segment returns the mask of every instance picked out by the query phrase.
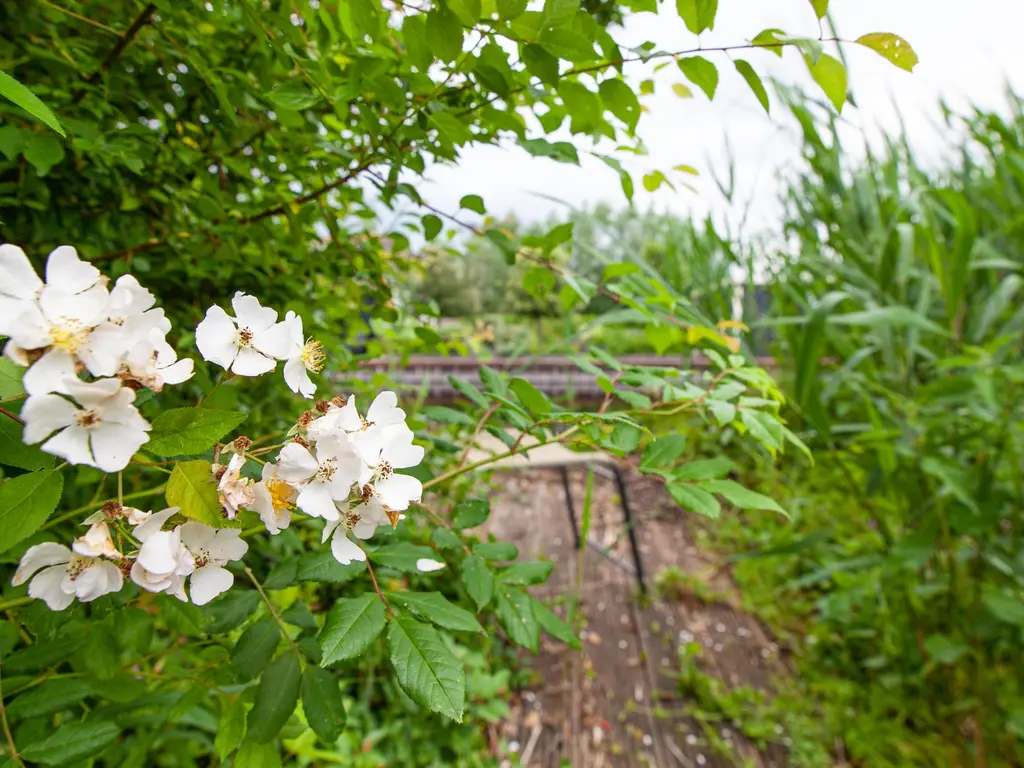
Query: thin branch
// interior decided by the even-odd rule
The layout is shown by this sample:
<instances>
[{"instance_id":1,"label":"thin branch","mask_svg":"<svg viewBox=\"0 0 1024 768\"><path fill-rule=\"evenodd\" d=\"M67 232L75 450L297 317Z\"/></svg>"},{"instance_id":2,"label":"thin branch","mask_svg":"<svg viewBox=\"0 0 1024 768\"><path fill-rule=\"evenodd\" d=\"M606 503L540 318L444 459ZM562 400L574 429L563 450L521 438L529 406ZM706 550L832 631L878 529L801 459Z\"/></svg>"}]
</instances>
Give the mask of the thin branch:
<instances>
[{"instance_id":1,"label":"thin branch","mask_svg":"<svg viewBox=\"0 0 1024 768\"><path fill-rule=\"evenodd\" d=\"M134 40L143 27L148 24L157 7L151 3L146 5L144 9L125 32L119 35L119 39L117 43L104 59L99 69L95 71L84 80L85 85L91 85L105 72L109 70L110 66L117 60ZM78 103L86 95L86 88L82 87L73 94L72 103Z\"/></svg>"},{"instance_id":2,"label":"thin branch","mask_svg":"<svg viewBox=\"0 0 1024 768\"><path fill-rule=\"evenodd\" d=\"M0 683L0 721L11 753L11 757L17 765L24 767L24 764L16 747L13 735L10 728L6 712L6 705L3 701L2 683ZM1 668L3 663L0 663Z\"/></svg>"},{"instance_id":3,"label":"thin branch","mask_svg":"<svg viewBox=\"0 0 1024 768\"><path fill-rule=\"evenodd\" d=\"M4 415L22 425L26 423L17 415L10 411L0 406L0 414Z\"/></svg>"},{"instance_id":4,"label":"thin branch","mask_svg":"<svg viewBox=\"0 0 1024 768\"><path fill-rule=\"evenodd\" d=\"M496 403L489 407L481 417L476 425L475 429L467 444L458 466L460 468L465 464L477 438L491 416L498 408L500 404Z\"/></svg>"},{"instance_id":5,"label":"thin branch","mask_svg":"<svg viewBox=\"0 0 1024 768\"><path fill-rule=\"evenodd\" d=\"M46 0L39 0L45 5L56 11L102 30L117 37L121 37L121 33L111 27L62 7Z\"/></svg>"},{"instance_id":6,"label":"thin branch","mask_svg":"<svg viewBox=\"0 0 1024 768\"><path fill-rule=\"evenodd\" d=\"M266 593L263 587L249 567L245 566L244 571L257 589L261 597L268 608L274 621L276 622L281 632L297 656L301 659L302 655L290 636L286 627Z\"/></svg>"},{"instance_id":7,"label":"thin branch","mask_svg":"<svg viewBox=\"0 0 1024 768\"><path fill-rule=\"evenodd\" d=\"M382 601L389 616L393 618L394 614L389 602L384 596L380 589L370 560L361 542L357 541L357 546L363 550L367 567L372 583L374 590L381 601Z\"/></svg>"}]
</instances>

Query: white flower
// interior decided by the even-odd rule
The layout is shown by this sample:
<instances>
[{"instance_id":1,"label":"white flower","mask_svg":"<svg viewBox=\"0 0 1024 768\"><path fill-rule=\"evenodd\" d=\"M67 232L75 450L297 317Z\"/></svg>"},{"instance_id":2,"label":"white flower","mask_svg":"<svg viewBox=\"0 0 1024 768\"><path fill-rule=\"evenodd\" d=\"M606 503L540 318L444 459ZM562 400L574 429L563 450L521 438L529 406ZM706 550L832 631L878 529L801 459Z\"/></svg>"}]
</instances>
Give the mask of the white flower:
<instances>
[{"instance_id":1,"label":"white flower","mask_svg":"<svg viewBox=\"0 0 1024 768\"><path fill-rule=\"evenodd\" d=\"M52 542L47 542L29 548L23 557L12 581L13 586L18 586L36 574L28 586L29 597L43 600L51 610L63 610L77 597L81 602L88 602L110 593L120 590L123 584L123 576L117 565L95 557L86 557L74 553L66 547Z\"/></svg>"},{"instance_id":2,"label":"white flower","mask_svg":"<svg viewBox=\"0 0 1024 768\"><path fill-rule=\"evenodd\" d=\"M239 509L250 506L254 501L254 481L249 478L242 478L240 472L247 459L243 454L237 453L232 456L218 483L218 495L220 503L227 514L228 519L234 519L237 515ZM216 474L220 469L220 465L215 464L211 466Z\"/></svg>"},{"instance_id":3,"label":"white flower","mask_svg":"<svg viewBox=\"0 0 1024 768\"><path fill-rule=\"evenodd\" d=\"M236 315L233 319L218 305L211 306L196 330L196 344L204 359L242 376L257 376L273 370L276 366L276 358L285 358L288 353L288 326L277 323L277 311L262 307L257 299L238 291L231 302Z\"/></svg>"},{"instance_id":4,"label":"white flower","mask_svg":"<svg viewBox=\"0 0 1024 768\"><path fill-rule=\"evenodd\" d=\"M24 312L31 309L42 293L44 286L22 249L10 244L2 244L0 248L0 335L11 336ZM49 254L46 270L47 284L68 294L77 294L90 289L97 285L102 279L100 272L93 266L79 259L74 248L62 245Z\"/></svg>"},{"instance_id":5,"label":"white flower","mask_svg":"<svg viewBox=\"0 0 1024 768\"><path fill-rule=\"evenodd\" d=\"M446 567L446 563L432 559L423 558L416 560L416 567L418 571L426 573L439 571Z\"/></svg>"},{"instance_id":6,"label":"white flower","mask_svg":"<svg viewBox=\"0 0 1024 768\"><path fill-rule=\"evenodd\" d=\"M354 561L364 561L366 557L361 547L351 541L347 535L349 531L359 539L365 540L371 538L379 526L390 524L390 517L386 509L374 498L351 506L348 502L337 503L339 515L338 519L329 521L325 527L322 536L322 542L327 542L328 536L332 538L331 544L332 554L342 564L346 565Z\"/></svg>"},{"instance_id":7,"label":"white flower","mask_svg":"<svg viewBox=\"0 0 1024 768\"><path fill-rule=\"evenodd\" d=\"M182 543L180 526L168 532L161 530L162 524L180 509L171 507L151 516L134 529L134 535L142 544L130 574L133 581L145 590L152 592L168 592L183 601L187 601L184 586L184 579L195 570L196 564L192 554Z\"/></svg>"},{"instance_id":8,"label":"white flower","mask_svg":"<svg viewBox=\"0 0 1024 768\"><path fill-rule=\"evenodd\" d=\"M304 512L312 516L337 521L339 514L334 502L348 499L353 484L359 476L361 467L358 457L352 452L328 450L318 445L316 455L299 443L293 442L286 445L279 454L277 472L280 477L291 483L302 486L295 503Z\"/></svg>"},{"instance_id":9,"label":"white flower","mask_svg":"<svg viewBox=\"0 0 1024 768\"><path fill-rule=\"evenodd\" d=\"M241 559L248 550L248 545L240 536L241 532L237 529L215 529L198 522L188 522L180 527L181 540L191 553L195 562L195 569L190 578L191 599L195 605L204 605L232 587L234 575L223 567L229 561Z\"/></svg>"},{"instance_id":10,"label":"white flower","mask_svg":"<svg viewBox=\"0 0 1024 768\"><path fill-rule=\"evenodd\" d=\"M285 381L291 390L309 399L315 394L316 386L309 377L309 372L319 373L323 369L325 357L321 344L313 339L303 340L302 318L289 310L283 323L288 328L288 344L287 357L283 372Z\"/></svg>"},{"instance_id":11,"label":"white flower","mask_svg":"<svg viewBox=\"0 0 1024 768\"><path fill-rule=\"evenodd\" d=\"M121 506L115 502L107 502L104 507L97 511L83 520L83 524L92 524L103 521L115 520L121 518L126 519L130 525L137 526L144 522L151 516L152 512L145 512L136 508ZM108 508L110 511L108 515Z\"/></svg>"},{"instance_id":12,"label":"white flower","mask_svg":"<svg viewBox=\"0 0 1024 768\"><path fill-rule=\"evenodd\" d=\"M365 465L358 481L363 498L371 494L379 499L380 503L389 511L401 511L407 509L411 502L419 500L422 496L422 483L412 476L394 473L395 469L410 468L418 465L423 460L424 448L413 444L414 434L404 423L373 428L374 434L362 442L354 441L356 450Z\"/></svg>"},{"instance_id":13,"label":"white flower","mask_svg":"<svg viewBox=\"0 0 1024 768\"><path fill-rule=\"evenodd\" d=\"M111 537L107 523L103 520L92 523L87 533L73 542L72 547L73 551L80 555L95 557L104 556L113 560L121 560L121 554L115 546Z\"/></svg>"},{"instance_id":14,"label":"white flower","mask_svg":"<svg viewBox=\"0 0 1024 768\"><path fill-rule=\"evenodd\" d=\"M343 406L330 405L326 414L315 420L307 427L307 435L319 445L332 447L336 450L346 450L351 443L350 434L358 432L363 429L363 422L356 409L355 396L350 396Z\"/></svg>"},{"instance_id":15,"label":"white flower","mask_svg":"<svg viewBox=\"0 0 1024 768\"><path fill-rule=\"evenodd\" d=\"M190 359L178 360L175 350L166 342L163 332L158 328L151 328L147 338L138 341L129 351L125 357L123 378L134 379L153 391L160 392L165 384L175 385L190 379L194 373L194 362Z\"/></svg>"},{"instance_id":16,"label":"white flower","mask_svg":"<svg viewBox=\"0 0 1024 768\"><path fill-rule=\"evenodd\" d=\"M254 500L250 506L252 510L258 513L270 534L275 535L290 525L291 511L295 506L295 501L298 493L297 489L279 476L277 464L267 463L263 467L261 481L254 485Z\"/></svg>"},{"instance_id":17,"label":"white flower","mask_svg":"<svg viewBox=\"0 0 1024 768\"><path fill-rule=\"evenodd\" d=\"M109 473L125 469L133 454L148 440L149 423L143 419L133 404L135 394L130 388L122 388L118 379L104 379L88 383L74 379L66 382L64 388L71 401L55 394L34 395L27 399L21 413L25 423L22 440L29 445L40 442L56 431L42 446L43 451L62 457L72 464L88 464Z\"/></svg>"}]
</instances>

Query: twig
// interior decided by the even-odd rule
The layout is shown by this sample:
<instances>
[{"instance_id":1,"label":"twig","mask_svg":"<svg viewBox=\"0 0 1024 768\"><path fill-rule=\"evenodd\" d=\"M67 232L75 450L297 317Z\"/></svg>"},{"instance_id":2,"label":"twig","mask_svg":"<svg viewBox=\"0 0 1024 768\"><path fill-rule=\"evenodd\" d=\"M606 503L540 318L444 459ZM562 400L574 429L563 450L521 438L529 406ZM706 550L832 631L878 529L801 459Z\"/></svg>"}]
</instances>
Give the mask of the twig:
<instances>
[{"instance_id":1,"label":"twig","mask_svg":"<svg viewBox=\"0 0 1024 768\"><path fill-rule=\"evenodd\" d=\"M460 468L465 464L477 438L487 422L500 405L494 404L487 409L478 422L458 465Z\"/></svg>"},{"instance_id":2,"label":"twig","mask_svg":"<svg viewBox=\"0 0 1024 768\"><path fill-rule=\"evenodd\" d=\"M85 79L85 84L89 85L95 82L103 72L107 71L112 64L119 58L136 37L140 31L149 21L156 9L155 5L151 3L146 5L144 9L125 32L120 35L117 43L103 61L99 69L94 72ZM77 104L86 94L86 88L80 88L73 96L72 101Z\"/></svg>"},{"instance_id":3,"label":"twig","mask_svg":"<svg viewBox=\"0 0 1024 768\"><path fill-rule=\"evenodd\" d=\"M244 571L257 589L261 597L268 608L274 621L276 622L281 632L297 656L301 659L302 655L290 636L286 627L266 593L263 587L249 567L245 566Z\"/></svg>"},{"instance_id":4,"label":"twig","mask_svg":"<svg viewBox=\"0 0 1024 768\"><path fill-rule=\"evenodd\" d=\"M45 5L58 12L66 15L100 29L115 36L120 37L121 33L111 27L62 7L46 0L39 0Z\"/></svg>"},{"instance_id":5,"label":"twig","mask_svg":"<svg viewBox=\"0 0 1024 768\"><path fill-rule=\"evenodd\" d=\"M373 568L368 555L361 542L357 542L357 546L362 549L366 558L365 562L371 579L374 590L381 601L382 601L389 616L393 618L394 614L388 601L384 596L378 585Z\"/></svg>"},{"instance_id":6,"label":"twig","mask_svg":"<svg viewBox=\"0 0 1024 768\"><path fill-rule=\"evenodd\" d=\"M6 705L3 701L2 683L0 683L0 720L11 754L12 759L20 766L24 767L24 763L21 758L16 747L13 735L8 722L6 711ZM2 662L0 662L0 668L2 668Z\"/></svg>"},{"instance_id":7,"label":"twig","mask_svg":"<svg viewBox=\"0 0 1024 768\"><path fill-rule=\"evenodd\" d=\"M81 507L76 508L65 513L61 516L48 521L42 528L45 529L52 528L60 523L93 509L111 501L117 501L122 504L125 501L162 494L166 487L162 485L155 488L124 495L123 498L113 498L100 501L95 501Z\"/></svg>"},{"instance_id":8,"label":"twig","mask_svg":"<svg viewBox=\"0 0 1024 768\"><path fill-rule=\"evenodd\" d=\"M23 425L25 424L24 420L17 415L10 411L0 406L0 413L6 416L20 424Z\"/></svg>"}]
</instances>

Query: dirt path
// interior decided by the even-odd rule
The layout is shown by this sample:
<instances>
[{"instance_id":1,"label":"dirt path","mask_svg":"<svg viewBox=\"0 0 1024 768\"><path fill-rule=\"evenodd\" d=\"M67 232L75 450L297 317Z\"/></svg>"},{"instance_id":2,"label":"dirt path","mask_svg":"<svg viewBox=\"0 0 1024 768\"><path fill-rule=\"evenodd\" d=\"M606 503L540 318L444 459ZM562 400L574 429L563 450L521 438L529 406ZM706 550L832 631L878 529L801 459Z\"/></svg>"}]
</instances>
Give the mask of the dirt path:
<instances>
[{"instance_id":1,"label":"dirt path","mask_svg":"<svg viewBox=\"0 0 1024 768\"><path fill-rule=\"evenodd\" d=\"M696 768L737 765L783 768L786 761L782 738L761 752L745 741L730 722L697 723L687 712L688 700L679 693L680 644L700 643L699 668L730 685L766 686L772 674L784 668L777 650L756 620L736 608L734 587L719 562L694 547L692 534L699 522L680 511L657 482L634 473L627 477L627 494L639 522L640 546L650 585L663 568L671 566L709 586L719 597L706 602L684 589L678 600L639 599L635 577L589 548L581 564L574 548L560 473L555 468L495 474L489 530L501 539L517 543L523 559L550 558L556 566L548 583L534 590L535 596L555 599L555 610L564 617L576 591L577 569L581 568L580 607L583 616L582 651L576 652L556 643L543 643L539 655L528 662L536 672L536 685L513 702L514 717L500 727L520 765L583 768L610 766L644 766ZM590 538L631 563L615 482L595 474ZM569 469L577 516L583 507L586 468ZM512 753L504 764L516 765Z\"/></svg>"}]
</instances>

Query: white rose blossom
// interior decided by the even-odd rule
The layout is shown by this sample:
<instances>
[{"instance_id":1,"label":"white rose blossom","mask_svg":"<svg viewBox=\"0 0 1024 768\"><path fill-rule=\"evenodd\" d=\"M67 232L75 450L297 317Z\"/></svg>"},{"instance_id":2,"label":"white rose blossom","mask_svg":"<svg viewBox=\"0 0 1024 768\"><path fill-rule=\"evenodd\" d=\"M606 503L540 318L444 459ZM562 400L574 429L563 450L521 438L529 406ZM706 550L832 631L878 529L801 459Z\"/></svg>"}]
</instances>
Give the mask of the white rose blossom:
<instances>
[{"instance_id":1,"label":"white rose blossom","mask_svg":"<svg viewBox=\"0 0 1024 768\"><path fill-rule=\"evenodd\" d=\"M179 511L179 507L171 507L152 515L134 529L134 536L142 544L131 570L131 578L137 585L150 592L167 592L183 601L187 601L184 585L184 579L196 569L194 556L182 543L180 527L169 531L160 530L164 523L172 516Z\"/></svg>"},{"instance_id":2,"label":"white rose blossom","mask_svg":"<svg viewBox=\"0 0 1024 768\"><path fill-rule=\"evenodd\" d=\"M303 336L302 319L290 310L283 321L288 330L288 346L283 373L285 381L291 390L308 399L312 398L316 391L316 386L309 377L309 372L319 373L323 369L325 357L322 345L313 339L305 340Z\"/></svg>"},{"instance_id":3,"label":"white rose blossom","mask_svg":"<svg viewBox=\"0 0 1024 768\"><path fill-rule=\"evenodd\" d=\"M194 604L204 605L232 587L234 575L223 567L230 561L241 559L248 550L248 544L243 540L239 529L215 529L201 523L189 521L180 527L181 540L194 559L195 568L190 577L191 600Z\"/></svg>"},{"instance_id":4,"label":"white rose blossom","mask_svg":"<svg viewBox=\"0 0 1024 768\"><path fill-rule=\"evenodd\" d=\"M57 543L47 542L30 547L22 558L12 581L13 586L18 586L31 578L28 589L29 597L43 600L50 609L56 611L63 610L76 598L83 602L90 602L104 595L119 591L123 584L123 575L117 565L99 558L80 555Z\"/></svg>"},{"instance_id":5,"label":"white rose blossom","mask_svg":"<svg viewBox=\"0 0 1024 768\"><path fill-rule=\"evenodd\" d=\"M300 489L294 504L308 515L336 521L340 515L334 502L348 500L353 484L358 478L361 470L358 456L351 450L330 450L337 447L333 444L327 449L321 449L319 445L312 451L299 443L290 442L279 453L277 474Z\"/></svg>"},{"instance_id":6,"label":"white rose blossom","mask_svg":"<svg viewBox=\"0 0 1024 768\"><path fill-rule=\"evenodd\" d=\"M298 489L279 476L277 464L267 462L263 467L261 480L254 485L254 499L250 508L258 514L271 535L275 535L290 525L291 513L298 495Z\"/></svg>"},{"instance_id":7,"label":"white rose blossom","mask_svg":"<svg viewBox=\"0 0 1024 768\"><path fill-rule=\"evenodd\" d=\"M196 344L204 359L240 376L258 376L275 369L278 360L288 357L289 326L277 322L277 311L262 306L257 299L238 291L232 300L235 317L229 316L221 307L214 305L209 308L204 319L196 328Z\"/></svg>"},{"instance_id":8,"label":"white rose blossom","mask_svg":"<svg viewBox=\"0 0 1024 768\"><path fill-rule=\"evenodd\" d=\"M122 556L114 544L107 523L103 520L92 523L86 534L75 540L72 546L73 551L80 555L95 557L103 556L113 560L120 560Z\"/></svg>"},{"instance_id":9,"label":"white rose blossom","mask_svg":"<svg viewBox=\"0 0 1024 768\"><path fill-rule=\"evenodd\" d=\"M422 496L422 483L412 476L397 473L393 470L415 467L423 460L424 448L413 444L414 434L404 423L370 427L361 441L358 436L352 440L364 466L358 481L363 497L373 494L385 508L391 511L407 510L411 502L420 500Z\"/></svg>"},{"instance_id":10,"label":"white rose blossom","mask_svg":"<svg viewBox=\"0 0 1024 768\"><path fill-rule=\"evenodd\" d=\"M66 459L69 463L95 466L105 472L118 472L126 467L131 458L148 439L149 423L143 419L133 404L135 393L116 379L103 379L89 383L74 379L67 382L64 388L69 399L53 393L30 396L20 412L24 420L23 441L31 445L50 438L42 445L42 450Z\"/></svg>"}]
</instances>

